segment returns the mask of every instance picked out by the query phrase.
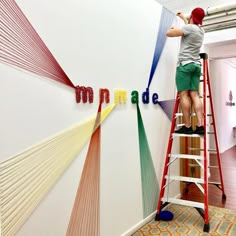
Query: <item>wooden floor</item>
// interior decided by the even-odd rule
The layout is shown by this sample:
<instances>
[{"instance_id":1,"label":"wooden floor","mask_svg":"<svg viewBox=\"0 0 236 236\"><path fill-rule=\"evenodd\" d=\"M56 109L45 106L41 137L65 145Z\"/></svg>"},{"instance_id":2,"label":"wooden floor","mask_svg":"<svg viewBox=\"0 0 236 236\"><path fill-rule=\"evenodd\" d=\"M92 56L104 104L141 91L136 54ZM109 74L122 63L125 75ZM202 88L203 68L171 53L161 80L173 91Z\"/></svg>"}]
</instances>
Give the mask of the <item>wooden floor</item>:
<instances>
[{"instance_id":1,"label":"wooden floor","mask_svg":"<svg viewBox=\"0 0 236 236\"><path fill-rule=\"evenodd\" d=\"M226 196L226 200L222 200L222 190L215 186L216 185L209 184L209 205L225 208L229 209L236 210L236 146L219 155L221 156L221 164L223 176L223 180L224 188ZM203 202L203 195L195 184L188 185L188 193L183 193L182 199L196 201ZM209 181L220 181L218 169L211 169L211 176ZM214 165L214 162L217 161L217 156L212 154L210 157L211 165Z\"/></svg>"}]
</instances>

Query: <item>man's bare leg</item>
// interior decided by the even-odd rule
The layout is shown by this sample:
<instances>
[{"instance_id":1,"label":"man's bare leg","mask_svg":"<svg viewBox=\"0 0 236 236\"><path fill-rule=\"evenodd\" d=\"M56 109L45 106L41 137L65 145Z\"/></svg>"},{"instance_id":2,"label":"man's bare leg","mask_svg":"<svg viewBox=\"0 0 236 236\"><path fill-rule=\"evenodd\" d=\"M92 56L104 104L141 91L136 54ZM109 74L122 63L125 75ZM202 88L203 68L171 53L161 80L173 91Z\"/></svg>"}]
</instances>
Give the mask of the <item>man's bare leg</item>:
<instances>
[{"instance_id":1,"label":"man's bare leg","mask_svg":"<svg viewBox=\"0 0 236 236\"><path fill-rule=\"evenodd\" d=\"M203 126L203 115L202 102L199 96L199 95L198 91L190 91L190 95L193 105L193 107L197 117L197 126Z\"/></svg>"},{"instance_id":2,"label":"man's bare leg","mask_svg":"<svg viewBox=\"0 0 236 236\"><path fill-rule=\"evenodd\" d=\"M184 121L186 127L189 128L191 125L190 115L191 103L189 95L189 91L181 91L180 93L179 91L180 100L180 104L183 115Z\"/></svg>"}]
</instances>

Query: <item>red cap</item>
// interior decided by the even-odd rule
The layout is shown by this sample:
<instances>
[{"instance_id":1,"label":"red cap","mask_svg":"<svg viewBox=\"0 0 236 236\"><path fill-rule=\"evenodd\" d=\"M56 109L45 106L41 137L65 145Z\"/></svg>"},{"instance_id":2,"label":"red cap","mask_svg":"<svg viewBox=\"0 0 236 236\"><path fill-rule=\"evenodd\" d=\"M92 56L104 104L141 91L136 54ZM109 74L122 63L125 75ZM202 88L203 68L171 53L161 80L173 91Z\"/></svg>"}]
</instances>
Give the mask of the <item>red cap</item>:
<instances>
[{"instance_id":1,"label":"red cap","mask_svg":"<svg viewBox=\"0 0 236 236\"><path fill-rule=\"evenodd\" d=\"M192 11L191 15L191 19L192 18L194 23L197 24L203 25L202 24L202 22L205 15L205 11L201 8L196 8Z\"/></svg>"}]
</instances>

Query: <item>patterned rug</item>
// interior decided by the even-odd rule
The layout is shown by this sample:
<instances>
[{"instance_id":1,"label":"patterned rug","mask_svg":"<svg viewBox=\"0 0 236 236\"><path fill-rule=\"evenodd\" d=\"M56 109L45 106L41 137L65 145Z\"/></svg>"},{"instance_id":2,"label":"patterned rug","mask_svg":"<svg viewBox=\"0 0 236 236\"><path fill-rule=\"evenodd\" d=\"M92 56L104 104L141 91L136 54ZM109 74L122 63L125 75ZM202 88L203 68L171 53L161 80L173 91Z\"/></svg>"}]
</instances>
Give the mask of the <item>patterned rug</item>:
<instances>
[{"instance_id":1,"label":"patterned rug","mask_svg":"<svg viewBox=\"0 0 236 236\"><path fill-rule=\"evenodd\" d=\"M170 211L174 214L174 219L171 221L156 221L154 219L144 226L134 234L131 236L150 236L154 235L169 236L199 236L197 235L206 236L210 235L217 236L236 236L236 212L231 210L217 207L209 206L210 232L208 233L203 232L204 220L197 211L197 210L192 207L178 205L174 204L169 204L166 209Z\"/></svg>"}]
</instances>

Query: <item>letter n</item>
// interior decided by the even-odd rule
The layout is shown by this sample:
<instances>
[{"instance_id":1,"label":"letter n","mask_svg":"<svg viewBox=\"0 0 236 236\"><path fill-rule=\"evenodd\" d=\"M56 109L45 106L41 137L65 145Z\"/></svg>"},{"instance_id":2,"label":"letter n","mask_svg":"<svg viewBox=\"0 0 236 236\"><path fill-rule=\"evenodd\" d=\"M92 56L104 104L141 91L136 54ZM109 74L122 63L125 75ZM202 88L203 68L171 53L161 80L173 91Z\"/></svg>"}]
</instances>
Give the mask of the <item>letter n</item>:
<instances>
[{"instance_id":1,"label":"letter n","mask_svg":"<svg viewBox=\"0 0 236 236\"><path fill-rule=\"evenodd\" d=\"M101 88L99 92L100 102L100 104L104 103L104 99L106 103L109 103L110 101L110 93L108 89L103 89Z\"/></svg>"}]
</instances>

